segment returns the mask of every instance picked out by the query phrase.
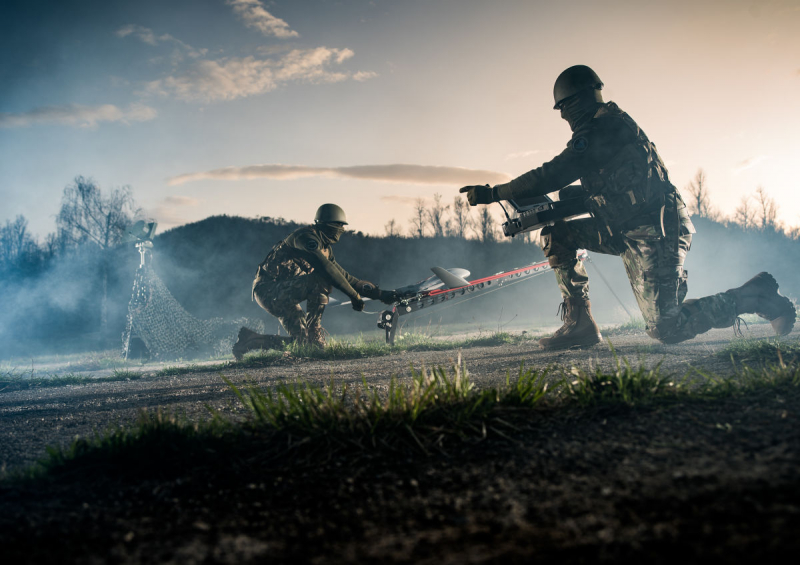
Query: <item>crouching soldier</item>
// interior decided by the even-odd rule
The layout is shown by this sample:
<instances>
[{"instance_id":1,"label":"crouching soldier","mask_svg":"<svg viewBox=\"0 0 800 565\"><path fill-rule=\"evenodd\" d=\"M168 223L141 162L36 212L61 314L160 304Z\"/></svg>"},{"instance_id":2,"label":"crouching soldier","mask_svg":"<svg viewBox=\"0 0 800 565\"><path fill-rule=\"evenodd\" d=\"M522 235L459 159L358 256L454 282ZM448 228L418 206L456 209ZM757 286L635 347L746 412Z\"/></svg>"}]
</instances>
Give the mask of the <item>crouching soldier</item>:
<instances>
[{"instance_id":1,"label":"crouching soldier","mask_svg":"<svg viewBox=\"0 0 800 565\"><path fill-rule=\"evenodd\" d=\"M313 225L302 227L274 246L258 268L252 288L252 298L265 310L277 318L292 339L300 343L325 347L324 331L321 321L324 310L329 301L329 295L334 287L339 289L351 300L352 308L358 312L364 309L363 297L380 300L388 305L396 301L395 291L384 291L368 281L361 280L347 273L335 260L332 245L338 242L347 224L345 212L336 204L324 204L318 208ZM240 360L246 351L275 348L282 343L280 336L262 335L243 327L233 348L234 357ZM303 300L308 304L305 313L300 305Z\"/></svg>"}]
</instances>

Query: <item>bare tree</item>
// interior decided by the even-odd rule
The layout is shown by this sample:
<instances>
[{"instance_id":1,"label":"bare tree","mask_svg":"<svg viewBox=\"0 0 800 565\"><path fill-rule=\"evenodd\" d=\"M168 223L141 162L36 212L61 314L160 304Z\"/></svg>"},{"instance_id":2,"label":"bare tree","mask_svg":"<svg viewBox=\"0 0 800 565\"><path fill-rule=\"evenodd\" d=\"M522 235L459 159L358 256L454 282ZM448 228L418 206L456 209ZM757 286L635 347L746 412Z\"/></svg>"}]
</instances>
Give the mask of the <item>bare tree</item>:
<instances>
[{"instance_id":1,"label":"bare tree","mask_svg":"<svg viewBox=\"0 0 800 565\"><path fill-rule=\"evenodd\" d=\"M411 225L411 236L420 238L424 237L427 223L427 211L425 199L419 196L415 201L414 209L414 213L409 222Z\"/></svg>"},{"instance_id":2,"label":"bare tree","mask_svg":"<svg viewBox=\"0 0 800 565\"><path fill-rule=\"evenodd\" d=\"M473 219L470 213L470 207L463 197L456 195L452 206L452 221L450 227L450 235L461 238L466 238L467 234L473 223Z\"/></svg>"},{"instance_id":3,"label":"bare tree","mask_svg":"<svg viewBox=\"0 0 800 565\"><path fill-rule=\"evenodd\" d=\"M755 212L757 225L763 231L768 229L778 229L777 218L777 212L779 208L774 199L767 194L763 186L759 186L756 190L755 197L757 211Z\"/></svg>"},{"instance_id":4,"label":"bare tree","mask_svg":"<svg viewBox=\"0 0 800 565\"><path fill-rule=\"evenodd\" d=\"M478 218L477 226L475 229L479 239L483 242L493 242L497 240L495 221L489 211L489 206L482 206Z\"/></svg>"},{"instance_id":5,"label":"bare tree","mask_svg":"<svg viewBox=\"0 0 800 565\"><path fill-rule=\"evenodd\" d=\"M713 219L716 214L710 203L709 191L707 185L705 173L701 167L697 172L693 181L688 184L685 189L690 193L691 197L688 206L690 214Z\"/></svg>"},{"instance_id":6,"label":"bare tree","mask_svg":"<svg viewBox=\"0 0 800 565\"><path fill-rule=\"evenodd\" d=\"M438 193L434 193L434 202L427 211L427 219L434 237L442 237L449 232L450 225L450 221L445 218L450 205L442 205L442 195Z\"/></svg>"},{"instance_id":7,"label":"bare tree","mask_svg":"<svg viewBox=\"0 0 800 565\"><path fill-rule=\"evenodd\" d=\"M93 245L98 247L101 253L101 281L100 330L105 335L107 328L107 293L109 265L108 252L111 248L120 242L125 230L141 211L136 207L129 187L111 189L106 196L92 179L77 175L73 184L64 188L61 207L57 219L58 237L67 245Z\"/></svg>"},{"instance_id":8,"label":"bare tree","mask_svg":"<svg viewBox=\"0 0 800 565\"><path fill-rule=\"evenodd\" d=\"M78 176L72 185L65 187L60 211L57 217L59 236L64 238L66 243L74 245L86 243L92 243L103 249L108 249L119 243L126 229L140 212L135 206L129 187L113 189L107 195L103 195L101 190L92 179Z\"/></svg>"},{"instance_id":9,"label":"bare tree","mask_svg":"<svg viewBox=\"0 0 800 565\"><path fill-rule=\"evenodd\" d=\"M56 233L51 233L47 235L43 244L43 253L48 259L62 254L65 250L66 244L63 238Z\"/></svg>"},{"instance_id":10,"label":"bare tree","mask_svg":"<svg viewBox=\"0 0 800 565\"><path fill-rule=\"evenodd\" d=\"M38 259L40 250L36 241L28 231L28 221L24 216L18 215L13 222L6 220L5 226L0 227L0 264L4 269L19 268L32 263Z\"/></svg>"},{"instance_id":11,"label":"bare tree","mask_svg":"<svg viewBox=\"0 0 800 565\"><path fill-rule=\"evenodd\" d=\"M735 210L733 218L734 222L746 229L754 227L755 223L755 210L751 201L751 196L743 196L739 205Z\"/></svg>"},{"instance_id":12,"label":"bare tree","mask_svg":"<svg viewBox=\"0 0 800 565\"><path fill-rule=\"evenodd\" d=\"M388 222L384 226L387 237L401 237L402 235L400 226L394 218L393 218Z\"/></svg>"}]
</instances>

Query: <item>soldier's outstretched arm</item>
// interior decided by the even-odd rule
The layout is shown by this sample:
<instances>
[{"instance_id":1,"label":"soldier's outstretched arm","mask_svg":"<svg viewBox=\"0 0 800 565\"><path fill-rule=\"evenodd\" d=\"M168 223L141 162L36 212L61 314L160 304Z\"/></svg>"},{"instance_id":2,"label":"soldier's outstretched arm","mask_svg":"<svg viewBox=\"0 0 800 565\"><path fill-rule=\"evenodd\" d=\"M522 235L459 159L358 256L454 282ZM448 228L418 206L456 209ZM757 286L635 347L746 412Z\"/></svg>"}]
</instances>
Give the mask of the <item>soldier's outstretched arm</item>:
<instances>
[{"instance_id":1,"label":"soldier's outstretched arm","mask_svg":"<svg viewBox=\"0 0 800 565\"><path fill-rule=\"evenodd\" d=\"M619 148L614 132L606 131L606 127L594 125L595 127L576 132L567 145L566 149L550 161L506 183L497 185L493 187L476 185L461 188L459 192L466 193L470 205L484 204L517 198L539 196L560 190L599 167L611 157Z\"/></svg>"},{"instance_id":2,"label":"soldier's outstretched arm","mask_svg":"<svg viewBox=\"0 0 800 565\"><path fill-rule=\"evenodd\" d=\"M334 257L331 257L330 262L337 268L352 287L358 291L357 285L361 280L357 278L350 274L338 263Z\"/></svg>"},{"instance_id":3,"label":"soldier's outstretched arm","mask_svg":"<svg viewBox=\"0 0 800 565\"><path fill-rule=\"evenodd\" d=\"M334 261L329 260L327 256L322 252L322 244L320 240L311 233L305 233L299 235L293 242L293 246L306 256L313 266L321 270L332 284L348 296L353 301L360 301L361 297L349 281L344 272Z\"/></svg>"},{"instance_id":4,"label":"soldier's outstretched arm","mask_svg":"<svg viewBox=\"0 0 800 565\"><path fill-rule=\"evenodd\" d=\"M375 300L379 300L386 304L392 304L398 301L398 295L392 290L382 290L376 285L368 281L359 279L350 274L332 257L331 261L342 273L354 289L362 296Z\"/></svg>"}]
</instances>

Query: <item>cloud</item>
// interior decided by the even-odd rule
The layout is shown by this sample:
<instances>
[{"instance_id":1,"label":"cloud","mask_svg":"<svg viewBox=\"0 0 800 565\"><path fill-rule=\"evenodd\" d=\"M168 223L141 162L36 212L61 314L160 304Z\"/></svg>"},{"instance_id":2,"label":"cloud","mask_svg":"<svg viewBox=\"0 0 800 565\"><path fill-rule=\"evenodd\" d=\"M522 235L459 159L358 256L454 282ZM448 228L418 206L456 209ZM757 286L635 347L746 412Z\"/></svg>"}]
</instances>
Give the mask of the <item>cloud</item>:
<instances>
[{"instance_id":1,"label":"cloud","mask_svg":"<svg viewBox=\"0 0 800 565\"><path fill-rule=\"evenodd\" d=\"M737 175L746 170L755 167L759 165L770 158L770 156L764 155L757 155L759 156L752 157L739 162L736 167L732 169L733 174Z\"/></svg>"},{"instance_id":2,"label":"cloud","mask_svg":"<svg viewBox=\"0 0 800 565\"><path fill-rule=\"evenodd\" d=\"M132 104L125 110L110 104L98 106L87 106L75 104L68 105L39 107L22 113L0 113L0 128L27 127L33 125L45 124L66 125L88 128L95 128L99 122L119 122L128 125L132 122L139 122L153 120L157 114L156 109L140 104Z\"/></svg>"},{"instance_id":3,"label":"cloud","mask_svg":"<svg viewBox=\"0 0 800 565\"><path fill-rule=\"evenodd\" d=\"M244 22L246 27L255 28L263 34L267 36L274 36L280 38L298 37L298 33L290 28L287 22L270 14L259 0L227 0L226 4L232 6L234 11Z\"/></svg>"},{"instance_id":4,"label":"cloud","mask_svg":"<svg viewBox=\"0 0 800 565\"><path fill-rule=\"evenodd\" d=\"M199 205L200 201L199 199L187 196L169 196L163 199L163 203L166 205L177 206L195 206Z\"/></svg>"},{"instance_id":5,"label":"cloud","mask_svg":"<svg viewBox=\"0 0 800 565\"><path fill-rule=\"evenodd\" d=\"M114 33L119 37L124 38L130 35L134 35L143 42L154 46L158 44L158 41L153 31L148 28L132 24L124 26Z\"/></svg>"},{"instance_id":6,"label":"cloud","mask_svg":"<svg viewBox=\"0 0 800 565\"><path fill-rule=\"evenodd\" d=\"M329 66L340 64L354 55L352 50L321 47L310 49L295 49L276 59L258 59L252 56L219 60L201 60L194 63L186 73L150 82L147 86L147 92L164 95L173 95L186 101L206 101L231 100L272 91L282 84L290 82L305 82L316 84L340 82L350 77L348 73L330 71Z\"/></svg>"},{"instance_id":7,"label":"cloud","mask_svg":"<svg viewBox=\"0 0 800 565\"><path fill-rule=\"evenodd\" d=\"M455 167L402 164L370 165L339 167L313 167L292 165L269 164L240 167L230 167L203 172L182 174L168 179L168 184L173 186L200 180L246 180L262 178L277 180L289 180L317 176L388 182L396 182L420 184L466 185L480 183L496 184L509 181L510 177L504 173Z\"/></svg>"},{"instance_id":8,"label":"cloud","mask_svg":"<svg viewBox=\"0 0 800 565\"><path fill-rule=\"evenodd\" d=\"M119 29L115 33L118 37L123 38L130 36L134 36L143 42L156 47L160 43L169 43L175 45L192 58L198 58L207 54L208 49L197 49L176 38L169 34L164 34L157 36L153 30L133 24L129 24ZM181 59L182 57L175 55L173 59Z\"/></svg>"},{"instance_id":9,"label":"cloud","mask_svg":"<svg viewBox=\"0 0 800 565\"><path fill-rule=\"evenodd\" d=\"M351 77L355 80L359 82L363 82L378 76L378 74L374 72L368 71L358 71Z\"/></svg>"}]
</instances>

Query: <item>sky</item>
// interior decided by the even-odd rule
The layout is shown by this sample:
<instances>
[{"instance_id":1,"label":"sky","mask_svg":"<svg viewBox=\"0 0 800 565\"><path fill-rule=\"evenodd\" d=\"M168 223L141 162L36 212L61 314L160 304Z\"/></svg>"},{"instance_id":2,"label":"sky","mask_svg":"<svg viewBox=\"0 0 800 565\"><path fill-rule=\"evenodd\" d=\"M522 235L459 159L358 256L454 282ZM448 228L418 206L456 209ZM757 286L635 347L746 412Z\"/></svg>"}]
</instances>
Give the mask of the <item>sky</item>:
<instances>
[{"instance_id":1,"label":"sky","mask_svg":"<svg viewBox=\"0 0 800 565\"><path fill-rule=\"evenodd\" d=\"M655 142L675 185L683 189L701 167L705 172L712 202L723 214L729 214L760 185L779 203L779 221L800 226L800 181L795 171L800 149L800 0L577 0L570 2L522 0L130 0L4 1L0 15L0 223L22 213L40 238L53 231L63 189L78 175L93 178L103 190L128 186L146 215L159 221L160 231L217 214L311 221L318 205L332 201L345 208L352 229L380 235L391 218L407 228L415 199L440 194L449 203L463 184L501 183L536 167L562 151L570 136L569 127L552 108L552 86L560 71L577 63L591 66L605 83L604 98L619 103Z\"/></svg>"}]
</instances>

